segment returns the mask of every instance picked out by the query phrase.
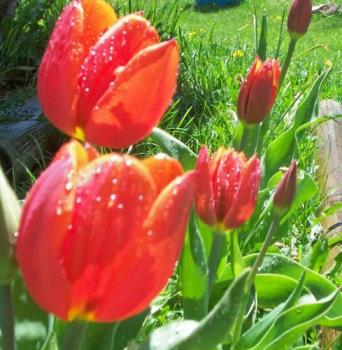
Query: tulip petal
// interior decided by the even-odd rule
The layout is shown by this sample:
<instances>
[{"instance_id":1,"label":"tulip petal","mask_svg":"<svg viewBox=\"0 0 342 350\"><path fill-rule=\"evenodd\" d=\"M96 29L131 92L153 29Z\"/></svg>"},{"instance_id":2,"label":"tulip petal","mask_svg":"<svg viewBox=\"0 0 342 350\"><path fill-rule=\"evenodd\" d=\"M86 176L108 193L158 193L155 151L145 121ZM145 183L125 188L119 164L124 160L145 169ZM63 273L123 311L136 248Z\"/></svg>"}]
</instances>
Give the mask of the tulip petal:
<instances>
[{"instance_id":1,"label":"tulip petal","mask_svg":"<svg viewBox=\"0 0 342 350\"><path fill-rule=\"evenodd\" d=\"M78 169L84 166L89 160L87 151L79 143L74 141L67 144L60 150L51 164L38 179L29 193L24 206L19 231L17 246L17 257L26 285L32 296L42 308L66 320L70 301L71 287L66 275L61 268L59 250L71 221L74 201Z\"/></svg>"},{"instance_id":2,"label":"tulip petal","mask_svg":"<svg viewBox=\"0 0 342 350\"><path fill-rule=\"evenodd\" d=\"M241 179L240 185L237 191L233 200L232 205L223 222L226 228L236 228L240 226L248 220L251 216L254 210L257 198L259 187L261 172L259 159L255 156L250 159L247 165L243 175Z\"/></svg>"},{"instance_id":3,"label":"tulip petal","mask_svg":"<svg viewBox=\"0 0 342 350\"><path fill-rule=\"evenodd\" d=\"M208 149L204 146L202 146L198 159L196 167L198 174L196 196L196 208L199 215L202 220L209 225L213 225L216 224L217 220L215 208L213 189L211 178L211 174L210 170Z\"/></svg>"},{"instance_id":4,"label":"tulip petal","mask_svg":"<svg viewBox=\"0 0 342 350\"><path fill-rule=\"evenodd\" d=\"M107 267L118 262L120 266L125 265L122 255L131 244L142 225L156 197L153 181L146 168L133 158L113 154L100 157L81 170L76 196L73 217L68 235L65 237L61 251L61 262L73 287L73 293L69 313L69 318L78 317L90 319L97 309L97 305L103 298L104 283L109 279L115 279L117 272L109 276L106 274ZM88 281L97 281L92 284Z\"/></svg>"},{"instance_id":5,"label":"tulip petal","mask_svg":"<svg viewBox=\"0 0 342 350\"><path fill-rule=\"evenodd\" d=\"M249 92L249 98L247 106L247 113L246 120L252 120L259 116L263 116L267 114L272 106L277 92L277 84L275 87L274 82L275 78L273 75L273 60L264 62L257 74L257 78L255 78ZM260 101L266 101L269 103L260 103ZM259 120L254 120L257 122ZM250 107L253 106L253 108Z\"/></svg>"},{"instance_id":6,"label":"tulip petal","mask_svg":"<svg viewBox=\"0 0 342 350\"><path fill-rule=\"evenodd\" d=\"M144 310L165 285L173 272L176 261L182 249L188 216L190 211L195 189L196 173L192 172L176 179L163 190L155 202L144 224L144 229L137 232L131 246L123 250L121 261L117 260L106 274L107 278L107 287L103 292L102 305L96 310L96 319L103 321L118 320L127 318ZM109 276L115 276L114 280Z\"/></svg>"},{"instance_id":7,"label":"tulip petal","mask_svg":"<svg viewBox=\"0 0 342 350\"><path fill-rule=\"evenodd\" d=\"M48 47L39 66L37 87L39 99L44 113L54 125L69 135L73 135L77 116L77 101L78 77L81 65L84 59L84 52L82 40L83 34L83 10L80 3L76 1L66 7L57 23L49 41Z\"/></svg>"},{"instance_id":8,"label":"tulip petal","mask_svg":"<svg viewBox=\"0 0 342 350\"><path fill-rule=\"evenodd\" d=\"M141 51L117 74L114 86L110 86L94 108L86 124L85 131L88 141L108 147L121 148L131 145L146 137L162 117L168 106L175 90L179 63L179 53L178 46L175 40L165 42L149 46Z\"/></svg>"},{"instance_id":9,"label":"tulip petal","mask_svg":"<svg viewBox=\"0 0 342 350\"><path fill-rule=\"evenodd\" d=\"M84 25L83 38L82 42L84 47L85 54L88 54L90 47L94 45L100 36L104 32L117 21L117 17L112 7L106 2L102 0L82 0L82 4L84 12Z\"/></svg>"},{"instance_id":10,"label":"tulip petal","mask_svg":"<svg viewBox=\"0 0 342 350\"><path fill-rule=\"evenodd\" d=\"M121 19L104 34L94 47L93 46L82 67L80 78L80 92L78 125L84 127L89 115L101 96L104 94L110 85L115 83L117 72L123 69L132 58L141 50L151 45L159 42L159 36L154 27L152 27L148 21L142 17L137 15L129 15Z\"/></svg>"},{"instance_id":11,"label":"tulip petal","mask_svg":"<svg viewBox=\"0 0 342 350\"><path fill-rule=\"evenodd\" d=\"M154 181L156 187L156 191L158 195L172 180L174 180L178 176L182 175L183 171L181 164L177 160L173 159L165 154L160 153L155 156L150 157L143 160L142 163L148 170Z\"/></svg>"},{"instance_id":12,"label":"tulip petal","mask_svg":"<svg viewBox=\"0 0 342 350\"><path fill-rule=\"evenodd\" d=\"M245 159L240 159L241 155L233 151L227 151L220 159L216 170L213 174L213 186L214 198L216 213L218 221L222 221L232 206L234 198L238 190L241 178L242 173L244 170L244 165Z\"/></svg>"}]
</instances>

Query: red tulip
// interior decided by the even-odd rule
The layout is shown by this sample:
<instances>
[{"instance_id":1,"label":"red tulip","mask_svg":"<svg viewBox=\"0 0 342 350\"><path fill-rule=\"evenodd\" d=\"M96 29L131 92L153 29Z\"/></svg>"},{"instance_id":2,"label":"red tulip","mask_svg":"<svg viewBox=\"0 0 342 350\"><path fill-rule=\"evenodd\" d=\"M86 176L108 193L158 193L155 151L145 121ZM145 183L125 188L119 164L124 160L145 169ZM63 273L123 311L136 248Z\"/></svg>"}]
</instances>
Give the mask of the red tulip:
<instances>
[{"instance_id":1,"label":"red tulip","mask_svg":"<svg viewBox=\"0 0 342 350\"><path fill-rule=\"evenodd\" d=\"M312 13L312 0L293 0L291 5L289 14L288 19L288 29L289 33L292 38L297 39L306 33L311 21Z\"/></svg>"},{"instance_id":2,"label":"red tulip","mask_svg":"<svg viewBox=\"0 0 342 350\"><path fill-rule=\"evenodd\" d=\"M126 147L139 141L148 135L164 114L175 90L179 63L179 50L175 39L161 43L157 32L146 19L136 14L126 16L116 22L116 16L112 8L102 0L75 0L64 9L56 25L39 68L38 77L38 94L44 113L54 125L71 136L99 145L116 148Z\"/></svg>"},{"instance_id":3,"label":"red tulip","mask_svg":"<svg viewBox=\"0 0 342 350\"><path fill-rule=\"evenodd\" d=\"M238 99L237 108L239 119L246 124L257 124L261 122L271 110L277 96L280 72L279 61L271 59L263 62L257 57L248 74L246 80L242 83Z\"/></svg>"},{"instance_id":4,"label":"red tulip","mask_svg":"<svg viewBox=\"0 0 342 350\"><path fill-rule=\"evenodd\" d=\"M261 172L259 159L254 155L248 162L243 153L238 153L231 149L226 149L220 148L210 159L207 148L203 146L200 152L196 168L198 172L198 185L196 199L196 205L198 214L203 221L209 225L217 225L221 229L231 229L239 227L247 221L251 216L254 210L258 194Z\"/></svg>"},{"instance_id":5,"label":"red tulip","mask_svg":"<svg viewBox=\"0 0 342 350\"><path fill-rule=\"evenodd\" d=\"M174 266L182 248L187 220L195 190L194 171L181 176L183 171L177 160L157 156L140 161L132 157L115 154L99 156L92 147L85 148L75 140L62 147L51 164L31 189L24 205L17 245L17 258L28 289L35 301L44 309L65 320L81 319L105 322L121 320L141 312L162 289L173 272Z\"/></svg>"}]
</instances>

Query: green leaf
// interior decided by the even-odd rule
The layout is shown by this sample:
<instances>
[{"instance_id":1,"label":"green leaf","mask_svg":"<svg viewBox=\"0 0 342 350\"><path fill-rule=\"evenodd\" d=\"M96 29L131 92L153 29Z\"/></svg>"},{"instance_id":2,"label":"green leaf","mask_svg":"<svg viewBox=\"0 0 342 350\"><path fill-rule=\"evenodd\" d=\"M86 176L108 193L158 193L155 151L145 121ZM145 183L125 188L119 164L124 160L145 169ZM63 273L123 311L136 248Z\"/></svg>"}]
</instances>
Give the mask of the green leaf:
<instances>
[{"instance_id":1,"label":"green leaf","mask_svg":"<svg viewBox=\"0 0 342 350\"><path fill-rule=\"evenodd\" d=\"M328 241L327 237L323 236L318 241L314 243L309 252L301 261L302 264L306 266L315 271L320 272L322 267L323 267L327 259L329 254L329 250Z\"/></svg>"},{"instance_id":2,"label":"green leaf","mask_svg":"<svg viewBox=\"0 0 342 350\"><path fill-rule=\"evenodd\" d=\"M190 218L187 237L186 237L180 267L180 274L182 290L183 302L184 317L188 319L199 320L203 318L207 314L208 306L208 270L207 259L205 250L203 240L198 228L198 224L195 213L193 211Z\"/></svg>"},{"instance_id":3,"label":"green leaf","mask_svg":"<svg viewBox=\"0 0 342 350\"><path fill-rule=\"evenodd\" d=\"M320 75L314 83L308 95L300 105L295 113L293 124L290 129L285 132L273 141L271 142L266 151L265 157L263 159L264 168L263 187L267 184L272 175L278 171L281 166L287 166L293 157L295 150L296 143L299 141L302 136L303 132L295 133L301 126L311 121L315 114L317 106L319 91L322 84L326 79L330 72L330 69Z\"/></svg>"},{"instance_id":4,"label":"green leaf","mask_svg":"<svg viewBox=\"0 0 342 350\"><path fill-rule=\"evenodd\" d=\"M123 321L119 323L116 329L113 344L111 350L123 350L127 345L129 341L135 339L143 324L143 323L150 311L149 307L148 309L133 317ZM94 347L88 350L95 349L99 349L98 347Z\"/></svg>"},{"instance_id":5,"label":"green leaf","mask_svg":"<svg viewBox=\"0 0 342 350\"><path fill-rule=\"evenodd\" d=\"M140 350L211 350L226 339L234 328L235 322L241 310L241 306L245 297L245 288L249 270L247 270L236 279L225 293L219 302L201 322L189 321L178 322L167 326L157 330L153 333L148 341L138 348Z\"/></svg>"},{"instance_id":6,"label":"green leaf","mask_svg":"<svg viewBox=\"0 0 342 350\"><path fill-rule=\"evenodd\" d=\"M92 349L101 350L113 350L113 338L116 328L118 324L93 323L89 323L86 333L85 337L82 343L82 350L94 350Z\"/></svg>"},{"instance_id":7,"label":"green leaf","mask_svg":"<svg viewBox=\"0 0 342 350\"><path fill-rule=\"evenodd\" d=\"M271 326L282 312L288 308L292 307L296 303L302 292L304 287L305 277L305 273L304 273L294 289L292 293L288 298L286 302L280 304L257 323L243 334L236 345L236 350L246 350L253 347L255 345L262 339L265 333Z\"/></svg>"},{"instance_id":8,"label":"green leaf","mask_svg":"<svg viewBox=\"0 0 342 350\"><path fill-rule=\"evenodd\" d=\"M325 298L311 303L307 303L294 306L288 310L284 311L277 319L257 346L253 347L253 350L273 350L285 348L289 345L292 344L311 327L317 325L319 321L323 318L335 302L339 292L338 289Z\"/></svg>"},{"instance_id":9,"label":"green leaf","mask_svg":"<svg viewBox=\"0 0 342 350\"><path fill-rule=\"evenodd\" d=\"M273 254L267 254L260 270L261 274L267 273L270 274L280 274L294 279L299 280L304 271L306 274L305 286L312 295L318 300L326 297L337 291L337 287L324 276L284 256ZM318 324L328 327L338 328L342 327L342 294L339 292L335 303L323 319ZM256 258L257 254L254 254L244 257L244 259L246 266L252 266Z\"/></svg>"},{"instance_id":10,"label":"green leaf","mask_svg":"<svg viewBox=\"0 0 342 350\"><path fill-rule=\"evenodd\" d=\"M336 286L324 276L284 256L276 254L267 254L257 276L265 274L275 275L275 278L280 275L290 278L290 279L282 279L283 288L290 289L290 285L294 285L291 279L299 281L304 271L306 274L305 287L308 292L313 295L316 300L324 298L337 290ZM338 328L342 328L342 294L339 292L336 302L324 318L320 320L319 324L326 327ZM278 303L285 301L288 295L283 295L284 299L281 300L282 292L274 289L268 289L258 283L256 290L258 298L259 307L264 308L269 308L273 306L266 302L272 299L272 293L274 293L274 297L278 299ZM227 264L221 280L214 286L213 293L215 296L222 295L222 291L230 284L233 278L231 272L231 266ZM253 266L253 265L258 254L252 254L244 257L244 262L246 266ZM288 282L287 287L283 286Z\"/></svg>"},{"instance_id":11,"label":"green leaf","mask_svg":"<svg viewBox=\"0 0 342 350\"><path fill-rule=\"evenodd\" d=\"M168 133L160 129L155 127L152 132L150 136L153 141L159 146L160 146L162 150L174 158L181 162L185 170L189 170L194 168L197 157L195 153L183 143Z\"/></svg>"},{"instance_id":12,"label":"green leaf","mask_svg":"<svg viewBox=\"0 0 342 350\"><path fill-rule=\"evenodd\" d=\"M16 267L14 253L14 247L10 242L11 237L17 232L18 228L21 209L17 198L14 192L11 188L0 166L0 284L7 284L14 278Z\"/></svg>"},{"instance_id":13,"label":"green leaf","mask_svg":"<svg viewBox=\"0 0 342 350\"><path fill-rule=\"evenodd\" d=\"M261 27L261 31L260 35L258 48L257 53L261 60L265 61L267 57L267 15L265 12L262 17Z\"/></svg>"}]
</instances>

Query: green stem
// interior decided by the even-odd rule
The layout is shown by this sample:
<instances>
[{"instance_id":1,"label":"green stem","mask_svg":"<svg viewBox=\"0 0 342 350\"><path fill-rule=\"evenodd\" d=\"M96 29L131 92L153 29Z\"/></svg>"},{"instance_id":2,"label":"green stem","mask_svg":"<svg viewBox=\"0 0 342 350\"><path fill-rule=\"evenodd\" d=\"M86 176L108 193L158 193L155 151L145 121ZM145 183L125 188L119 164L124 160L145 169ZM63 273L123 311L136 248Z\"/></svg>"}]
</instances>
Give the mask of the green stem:
<instances>
[{"instance_id":1,"label":"green stem","mask_svg":"<svg viewBox=\"0 0 342 350\"><path fill-rule=\"evenodd\" d=\"M260 131L260 125L256 125L254 126L250 126L248 127L244 126L244 128L239 148L240 151L244 151L247 157L248 157L252 156L255 152L258 142L259 135Z\"/></svg>"},{"instance_id":2,"label":"green stem","mask_svg":"<svg viewBox=\"0 0 342 350\"><path fill-rule=\"evenodd\" d=\"M291 38L288 49L284 64L283 65L281 71L281 73L279 85L279 89L280 89L287 73L292 57L296 46L297 40L298 39L295 39Z\"/></svg>"},{"instance_id":3,"label":"green stem","mask_svg":"<svg viewBox=\"0 0 342 350\"><path fill-rule=\"evenodd\" d=\"M86 334L88 323L80 321L74 321L69 324L66 330L62 345L62 350L77 350L81 349L82 345L82 343Z\"/></svg>"},{"instance_id":4,"label":"green stem","mask_svg":"<svg viewBox=\"0 0 342 350\"><path fill-rule=\"evenodd\" d=\"M249 275L247 281L247 291L249 292L254 282L255 277L260 267L267 252L268 247L271 245L273 235L277 230L279 226L280 220L280 216L277 214L275 214L271 225L268 231L267 235L260 251L255 262Z\"/></svg>"},{"instance_id":5,"label":"green stem","mask_svg":"<svg viewBox=\"0 0 342 350\"><path fill-rule=\"evenodd\" d=\"M11 288L11 283L3 285L0 285L0 325L2 333L3 350L15 350L16 348L15 338L14 323L14 313L12 301Z\"/></svg>"},{"instance_id":6,"label":"green stem","mask_svg":"<svg viewBox=\"0 0 342 350\"><path fill-rule=\"evenodd\" d=\"M239 263L242 259L241 251L240 250L238 240L238 231L234 229L231 233L230 248L231 255L230 259L231 261L232 273L234 278L238 277L241 273L243 269Z\"/></svg>"},{"instance_id":7,"label":"green stem","mask_svg":"<svg viewBox=\"0 0 342 350\"><path fill-rule=\"evenodd\" d=\"M249 275L247 280L245 293L244 302L241 307L241 311L239 319L237 321L236 327L234 331L233 341L233 345L232 350L234 350L234 345L240 337L244 321L244 317L246 309L248 302L250 291L255 279L255 277L259 269L266 254L267 250L270 245L272 241L272 237L279 227L280 217L278 214L275 214L273 220L261 249Z\"/></svg>"},{"instance_id":8,"label":"green stem","mask_svg":"<svg viewBox=\"0 0 342 350\"><path fill-rule=\"evenodd\" d=\"M221 256L221 248L225 241L225 234L220 232L214 232L213 235L213 239L209 256L208 266L209 270L208 281L208 295L210 295L211 290L212 286L215 281L216 273Z\"/></svg>"}]
</instances>

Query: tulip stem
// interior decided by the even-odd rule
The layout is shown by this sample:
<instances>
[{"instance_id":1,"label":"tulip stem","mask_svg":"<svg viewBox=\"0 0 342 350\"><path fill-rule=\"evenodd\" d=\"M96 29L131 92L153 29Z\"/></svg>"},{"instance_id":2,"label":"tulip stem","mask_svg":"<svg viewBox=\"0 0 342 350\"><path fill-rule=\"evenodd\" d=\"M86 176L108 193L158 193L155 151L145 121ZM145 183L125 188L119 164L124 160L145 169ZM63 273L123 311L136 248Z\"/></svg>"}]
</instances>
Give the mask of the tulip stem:
<instances>
[{"instance_id":1,"label":"tulip stem","mask_svg":"<svg viewBox=\"0 0 342 350\"><path fill-rule=\"evenodd\" d=\"M88 323L80 321L73 321L68 325L63 341L62 346L62 350L78 350L82 348L82 343L85 337L88 325Z\"/></svg>"},{"instance_id":2,"label":"tulip stem","mask_svg":"<svg viewBox=\"0 0 342 350\"><path fill-rule=\"evenodd\" d=\"M239 245L238 238L238 232L237 230L233 230L231 234L230 247L231 256L230 257L231 264L233 277L235 278L239 276L243 270L242 261L242 256Z\"/></svg>"},{"instance_id":3,"label":"tulip stem","mask_svg":"<svg viewBox=\"0 0 342 350\"><path fill-rule=\"evenodd\" d=\"M258 141L260 130L260 125L256 125L248 127L244 125L244 128L240 144L239 150L244 152L245 153L247 157L251 157L255 152Z\"/></svg>"},{"instance_id":4,"label":"tulip stem","mask_svg":"<svg viewBox=\"0 0 342 350\"><path fill-rule=\"evenodd\" d=\"M12 301L12 287L10 283L4 285L0 285L0 325L2 333L3 350L15 350L16 348L15 336L14 325L14 313Z\"/></svg>"},{"instance_id":5,"label":"tulip stem","mask_svg":"<svg viewBox=\"0 0 342 350\"><path fill-rule=\"evenodd\" d=\"M246 287L245 292L244 302L241 307L240 317L237 321L236 326L234 331L233 342L232 350L234 350L234 345L239 338L241 334L244 321L244 317L248 302L250 291L254 283L255 278L258 271L261 265L266 254L268 248L272 242L272 238L274 234L277 230L279 226L280 221L280 217L277 213L275 215L264 242L251 270L247 279Z\"/></svg>"},{"instance_id":6,"label":"tulip stem","mask_svg":"<svg viewBox=\"0 0 342 350\"><path fill-rule=\"evenodd\" d=\"M224 234L220 232L214 232L213 235L213 239L209 256L208 266L209 270L208 281L208 295L210 295L211 290L213 283L214 285L216 274L217 269L221 256L221 248L225 242L225 238L226 238Z\"/></svg>"},{"instance_id":7,"label":"tulip stem","mask_svg":"<svg viewBox=\"0 0 342 350\"><path fill-rule=\"evenodd\" d=\"M292 57L296 47L297 39L295 39L291 38L288 49L286 57L283 65L281 71L280 79L279 84L279 91L281 87L287 73Z\"/></svg>"}]
</instances>

